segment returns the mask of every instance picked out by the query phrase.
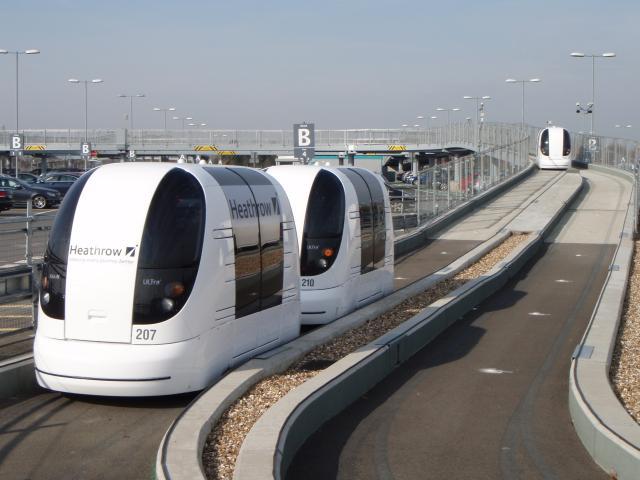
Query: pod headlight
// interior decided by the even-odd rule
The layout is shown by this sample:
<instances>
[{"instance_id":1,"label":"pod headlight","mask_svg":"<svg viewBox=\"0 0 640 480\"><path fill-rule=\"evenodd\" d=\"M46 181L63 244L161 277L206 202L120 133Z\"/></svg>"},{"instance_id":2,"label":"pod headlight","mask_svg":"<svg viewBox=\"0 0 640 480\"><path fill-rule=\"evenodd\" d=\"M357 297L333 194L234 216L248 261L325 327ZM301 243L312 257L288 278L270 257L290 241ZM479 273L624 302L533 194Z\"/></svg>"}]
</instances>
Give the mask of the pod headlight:
<instances>
[{"instance_id":1,"label":"pod headlight","mask_svg":"<svg viewBox=\"0 0 640 480\"><path fill-rule=\"evenodd\" d=\"M175 305L175 301L169 298L163 298L160 302L160 306L163 311L167 313L172 311L174 309Z\"/></svg>"},{"instance_id":2,"label":"pod headlight","mask_svg":"<svg viewBox=\"0 0 640 480\"><path fill-rule=\"evenodd\" d=\"M41 300L43 305L47 305L50 301L50 296L49 292L45 292L42 296L42 300Z\"/></svg>"}]
</instances>

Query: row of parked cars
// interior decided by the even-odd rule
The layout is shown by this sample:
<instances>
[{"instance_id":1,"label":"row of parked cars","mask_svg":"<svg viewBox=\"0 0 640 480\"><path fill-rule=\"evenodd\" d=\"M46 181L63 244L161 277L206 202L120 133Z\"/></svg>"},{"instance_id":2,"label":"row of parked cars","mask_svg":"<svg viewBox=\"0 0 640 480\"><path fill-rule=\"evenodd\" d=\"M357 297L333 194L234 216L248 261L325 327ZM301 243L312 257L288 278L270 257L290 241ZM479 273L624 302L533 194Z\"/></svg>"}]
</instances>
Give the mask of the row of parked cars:
<instances>
[{"instance_id":1,"label":"row of parked cars","mask_svg":"<svg viewBox=\"0 0 640 480\"><path fill-rule=\"evenodd\" d=\"M7 210L13 207L25 206L30 202L35 209L51 208L57 206L72 185L80 176L83 172L65 172L51 171L39 176L28 172L19 173L17 178L6 174L0 174L0 211Z\"/></svg>"}]
</instances>

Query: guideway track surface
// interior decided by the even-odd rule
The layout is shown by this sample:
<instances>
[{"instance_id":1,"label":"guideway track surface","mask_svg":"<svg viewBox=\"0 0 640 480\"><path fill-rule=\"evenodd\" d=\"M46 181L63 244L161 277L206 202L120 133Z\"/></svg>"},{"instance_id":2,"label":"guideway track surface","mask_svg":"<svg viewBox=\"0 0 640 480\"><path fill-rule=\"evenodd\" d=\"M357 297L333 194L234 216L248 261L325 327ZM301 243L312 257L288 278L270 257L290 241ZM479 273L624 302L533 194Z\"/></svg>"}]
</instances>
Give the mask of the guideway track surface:
<instances>
[{"instance_id":1,"label":"guideway track surface","mask_svg":"<svg viewBox=\"0 0 640 480\"><path fill-rule=\"evenodd\" d=\"M50 393L37 393L30 396L13 398L0 404L0 477L17 478L135 478L148 476L156 449L162 435L170 423L193 396L171 397L154 400L115 400ZM508 208L503 205L495 211L504 216L518 210L522 204L545 185L552 177L543 178L534 175L506 193L512 196L515 189L523 189L527 192L517 195ZM421 278L440 267L421 265L409 279ZM489 238L501 227L492 219L489 231L482 233ZM412 268L420 264L420 255L409 257ZM455 258L441 254L440 259L448 264ZM430 244L439 251L443 245L437 240ZM480 208L471 214L487 215L487 210ZM480 243L481 236L469 241L469 245ZM24 462L24 458L37 458L36 463ZM453 248L448 246L446 251L453 252ZM455 224L447 232L455 231ZM466 240L450 240L456 242Z\"/></svg>"},{"instance_id":2,"label":"guideway track surface","mask_svg":"<svg viewBox=\"0 0 640 480\"><path fill-rule=\"evenodd\" d=\"M438 271L460 257L472 250L483 242L493 237L545 191L551 183L561 177L558 171L536 171L529 177L500 196L480 206L449 227L437 233L430 238L426 246L414 252L396 260L395 271L395 286L396 290Z\"/></svg>"},{"instance_id":3,"label":"guideway track surface","mask_svg":"<svg viewBox=\"0 0 640 480\"><path fill-rule=\"evenodd\" d=\"M590 458L575 434L569 417L567 401L568 383L567 375L572 351L581 337L597 298L622 227L630 185L612 176L585 172L589 187L550 237L545 254L529 264L508 286L482 304L350 407L329 422L305 443L289 469L288 478L564 478L571 479L608 478Z\"/></svg>"}]
</instances>

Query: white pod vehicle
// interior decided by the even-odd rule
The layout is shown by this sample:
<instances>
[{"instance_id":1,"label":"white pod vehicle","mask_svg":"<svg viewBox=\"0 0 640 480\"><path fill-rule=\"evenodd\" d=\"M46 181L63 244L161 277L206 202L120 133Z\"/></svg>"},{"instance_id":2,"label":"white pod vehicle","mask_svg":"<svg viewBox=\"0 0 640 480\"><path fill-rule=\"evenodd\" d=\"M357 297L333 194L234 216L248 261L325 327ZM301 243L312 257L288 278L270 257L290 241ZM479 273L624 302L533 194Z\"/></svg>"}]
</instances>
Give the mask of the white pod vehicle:
<instances>
[{"instance_id":1,"label":"white pod vehicle","mask_svg":"<svg viewBox=\"0 0 640 480\"><path fill-rule=\"evenodd\" d=\"M394 270L393 229L388 193L381 178L362 168L328 168L312 166L279 166L267 168L267 172L281 184L288 196L292 206L300 249L301 295L302 324L322 324L330 322L393 291Z\"/></svg>"},{"instance_id":2,"label":"white pod vehicle","mask_svg":"<svg viewBox=\"0 0 640 480\"><path fill-rule=\"evenodd\" d=\"M300 325L298 249L292 212L287 198L279 184L261 171L240 167L207 167L198 165L155 163L108 164L83 175L68 193L56 217L45 256L34 356L38 383L48 389L65 392L113 396L144 396L173 394L204 389L230 367L258 353L297 337Z\"/></svg>"},{"instance_id":3,"label":"white pod vehicle","mask_svg":"<svg viewBox=\"0 0 640 480\"><path fill-rule=\"evenodd\" d=\"M570 134L566 129L559 127L550 127L542 130L539 135L538 140L538 152L536 162L539 169L568 169L571 165L572 154Z\"/></svg>"}]
</instances>

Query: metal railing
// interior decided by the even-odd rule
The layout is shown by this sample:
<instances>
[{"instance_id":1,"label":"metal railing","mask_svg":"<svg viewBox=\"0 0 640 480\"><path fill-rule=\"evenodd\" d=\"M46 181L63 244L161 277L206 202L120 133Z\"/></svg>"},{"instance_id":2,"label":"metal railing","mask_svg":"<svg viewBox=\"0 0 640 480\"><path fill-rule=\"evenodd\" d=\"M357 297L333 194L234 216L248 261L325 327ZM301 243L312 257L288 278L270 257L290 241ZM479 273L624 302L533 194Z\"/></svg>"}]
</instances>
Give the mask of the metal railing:
<instances>
[{"instance_id":1,"label":"metal railing","mask_svg":"<svg viewBox=\"0 0 640 480\"><path fill-rule=\"evenodd\" d=\"M438 145L444 149L453 144L476 146L474 154L456 158L452 152L449 160L417 172L415 185L399 185L405 192L404 198L392 203L395 229L400 233L419 227L509 178L526 168L537 153L537 136L540 128L497 123L482 125L479 132L466 122L445 127L414 131L402 130L335 130L319 131L317 140L325 144L348 145ZM4 212L0 218L0 334L8 329L27 328L33 324L30 315L32 292L37 286L37 270L42 258L56 211L34 214L29 209L22 216L9 216ZM634 172L637 184L639 171L640 143L628 140L596 136L599 151L589 152L589 135L571 134L578 161L595 163ZM289 132L279 131L227 131L232 137L230 141L241 143L252 141L254 145L277 144L291 149L292 137ZM94 138L112 139L115 131L93 131ZM213 131L191 131L194 141L203 141L198 135L213 135ZM56 131L46 130L42 135L61 135ZM171 137L187 139L181 130L182 137Z\"/></svg>"},{"instance_id":2,"label":"metal railing","mask_svg":"<svg viewBox=\"0 0 640 480\"><path fill-rule=\"evenodd\" d=\"M392 207L394 214L394 229L404 232L420 227L518 173L529 165L534 145L531 141L532 133L529 129L523 131L520 126L497 124L491 124L475 134L475 140L479 142L476 152L420 170L413 177L413 184L404 188L403 199L394 200ZM456 137L456 132L452 132L453 142L460 141L463 137Z\"/></svg>"},{"instance_id":3,"label":"metal railing","mask_svg":"<svg viewBox=\"0 0 640 480\"><path fill-rule=\"evenodd\" d=\"M37 289L38 271L43 257L51 227L56 211L33 214L29 204L23 215L15 215L9 216L5 213L0 219L0 335L6 333L31 327L33 323L35 293Z\"/></svg>"},{"instance_id":4,"label":"metal railing","mask_svg":"<svg viewBox=\"0 0 640 480\"><path fill-rule=\"evenodd\" d=\"M193 150L194 145L216 145L222 149L233 148L245 151L254 151L265 150L282 151L293 150L293 137L292 130L199 130L190 129L180 130L144 129L112 129L110 130L88 130L88 140L94 149L119 150L125 147L143 149ZM419 130L409 129L370 129L316 130L316 143L319 148L346 150L351 146L362 147L398 145L411 146L424 145L443 146L448 144L477 145L477 134L473 124L466 121L445 126ZM23 130L25 145L44 145L48 149L79 150L80 146L85 140L85 131L77 129L42 129L38 130ZM507 124L485 124L483 128L485 141L497 141L501 135L508 135L516 126ZM2 130L0 134L0 150L9 150L12 131Z\"/></svg>"}]
</instances>

